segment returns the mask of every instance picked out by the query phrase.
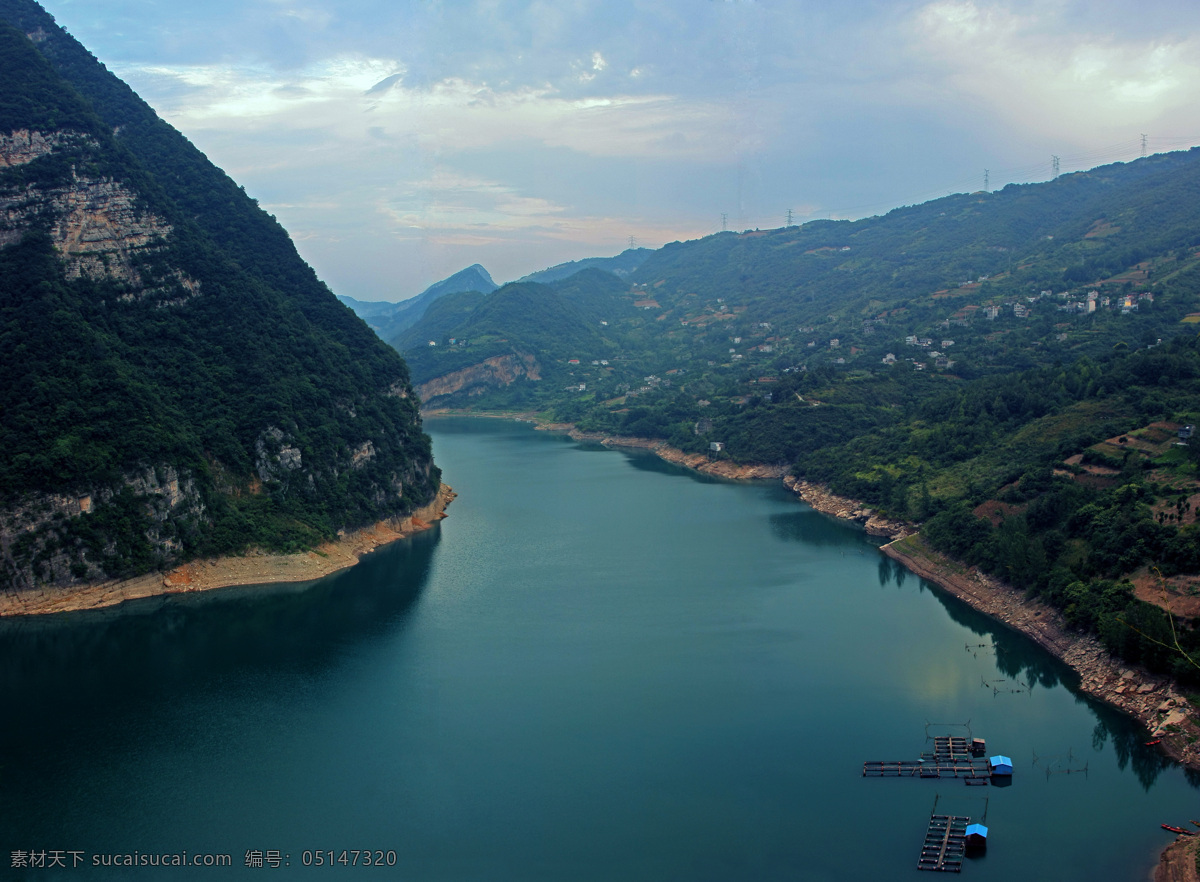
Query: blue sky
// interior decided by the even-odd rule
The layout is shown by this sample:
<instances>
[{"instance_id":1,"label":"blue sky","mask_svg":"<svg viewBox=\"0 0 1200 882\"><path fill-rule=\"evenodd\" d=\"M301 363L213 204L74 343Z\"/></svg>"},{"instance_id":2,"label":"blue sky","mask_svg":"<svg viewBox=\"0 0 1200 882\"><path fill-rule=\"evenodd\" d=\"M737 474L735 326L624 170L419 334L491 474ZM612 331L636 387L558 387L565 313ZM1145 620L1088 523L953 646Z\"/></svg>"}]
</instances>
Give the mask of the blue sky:
<instances>
[{"instance_id":1,"label":"blue sky","mask_svg":"<svg viewBox=\"0 0 1200 882\"><path fill-rule=\"evenodd\" d=\"M1185 2L966 0L811 2L807 0L339 0L209 0L185 5L164 0L42 0L58 21L285 224L304 256L337 293L367 300L400 300L472 263L482 263L500 283L565 260L618 254L630 240L651 248L728 229L771 228L816 217L860 217L959 191L1006 184L1047 179L1056 154L1063 172L1140 156L1145 133L1148 153L1200 144L1200 4Z\"/></svg>"}]
</instances>

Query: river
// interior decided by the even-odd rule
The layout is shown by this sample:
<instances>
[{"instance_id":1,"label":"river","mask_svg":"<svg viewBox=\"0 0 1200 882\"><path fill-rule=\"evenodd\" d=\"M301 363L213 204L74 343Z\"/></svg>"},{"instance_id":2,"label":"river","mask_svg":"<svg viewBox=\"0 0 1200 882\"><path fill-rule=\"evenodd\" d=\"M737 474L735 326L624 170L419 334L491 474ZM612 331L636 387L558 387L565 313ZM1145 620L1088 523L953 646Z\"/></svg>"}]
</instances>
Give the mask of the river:
<instances>
[{"instance_id":1,"label":"river","mask_svg":"<svg viewBox=\"0 0 1200 882\"><path fill-rule=\"evenodd\" d=\"M443 522L320 582L139 601L113 610L0 623L0 837L5 879L390 878L409 880L878 880L924 878L915 867L930 810L987 818L989 850L962 868L968 879L1141 880L1171 837L1157 825L1200 818L1195 785L1158 755L1135 725L1074 691L1072 673L1032 644L935 591L879 554L875 538L809 510L776 484L733 484L697 477L646 454L612 451L497 420L430 420L437 462L460 495ZM1015 761L1011 787L967 787L961 780L873 779L860 775L865 760L917 759L932 734L969 734ZM228 869L93 866L110 855L183 853L231 855ZM68 868L10 869L14 852L59 855ZM342 867L343 853L367 852L384 867Z\"/></svg>"}]
</instances>

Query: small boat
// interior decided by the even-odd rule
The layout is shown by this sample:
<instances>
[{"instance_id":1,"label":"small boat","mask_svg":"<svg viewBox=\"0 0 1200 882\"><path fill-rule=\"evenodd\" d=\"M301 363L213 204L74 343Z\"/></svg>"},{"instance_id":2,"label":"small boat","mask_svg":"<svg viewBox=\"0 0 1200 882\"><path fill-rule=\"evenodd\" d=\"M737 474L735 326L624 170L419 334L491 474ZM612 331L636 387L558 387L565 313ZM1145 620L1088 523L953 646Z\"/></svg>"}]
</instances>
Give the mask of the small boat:
<instances>
[{"instance_id":1,"label":"small boat","mask_svg":"<svg viewBox=\"0 0 1200 882\"><path fill-rule=\"evenodd\" d=\"M1164 829L1179 834L1191 836L1195 834L1191 831L1186 830L1180 827L1164 824L1159 825Z\"/></svg>"},{"instance_id":2,"label":"small boat","mask_svg":"<svg viewBox=\"0 0 1200 882\"><path fill-rule=\"evenodd\" d=\"M1145 746L1152 746L1157 745L1161 743L1162 739L1161 738L1145 742Z\"/></svg>"},{"instance_id":3,"label":"small boat","mask_svg":"<svg viewBox=\"0 0 1200 882\"><path fill-rule=\"evenodd\" d=\"M1198 827L1200 827L1200 821L1197 821L1193 819L1189 822Z\"/></svg>"}]
</instances>

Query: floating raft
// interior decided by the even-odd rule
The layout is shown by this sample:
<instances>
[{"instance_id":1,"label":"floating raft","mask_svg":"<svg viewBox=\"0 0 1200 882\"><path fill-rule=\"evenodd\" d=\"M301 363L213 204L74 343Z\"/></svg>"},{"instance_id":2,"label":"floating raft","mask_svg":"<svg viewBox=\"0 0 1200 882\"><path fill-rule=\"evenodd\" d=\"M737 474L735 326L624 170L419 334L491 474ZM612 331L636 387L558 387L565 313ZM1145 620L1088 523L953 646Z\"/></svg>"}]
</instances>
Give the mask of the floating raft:
<instances>
[{"instance_id":1,"label":"floating raft","mask_svg":"<svg viewBox=\"0 0 1200 882\"><path fill-rule=\"evenodd\" d=\"M932 814L930 818L928 827L917 866L919 870L950 872L961 872L965 848L966 829L971 822L970 817Z\"/></svg>"},{"instance_id":2,"label":"floating raft","mask_svg":"<svg viewBox=\"0 0 1200 882\"><path fill-rule=\"evenodd\" d=\"M935 736L934 741L934 750L932 755L936 758L940 759L944 758L967 757L972 755L971 742L966 737L946 736Z\"/></svg>"},{"instance_id":3,"label":"floating raft","mask_svg":"<svg viewBox=\"0 0 1200 882\"><path fill-rule=\"evenodd\" d=\"M864 761L862 773L863 777L909 777L930 778L953 777L972 779L989 779L993 773L988 760L972 759L967 757L944 758L921 761Z\"/></svg>"}]
</instances>

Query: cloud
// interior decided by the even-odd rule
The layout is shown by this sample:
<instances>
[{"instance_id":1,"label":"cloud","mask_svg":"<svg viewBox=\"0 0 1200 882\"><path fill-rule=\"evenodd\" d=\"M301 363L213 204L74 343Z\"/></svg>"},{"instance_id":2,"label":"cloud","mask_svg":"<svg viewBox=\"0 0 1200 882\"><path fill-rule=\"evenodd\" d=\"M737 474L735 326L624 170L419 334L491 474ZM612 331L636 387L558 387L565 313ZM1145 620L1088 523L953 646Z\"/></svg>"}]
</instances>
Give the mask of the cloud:
<instances>
[{"instance_id":1,"label":"cloud","mask_svg":"<svg viewBox=\"0 0 1200 882\"><path fill-rule=\"evenodd\" d=\"M787 210L851 216L982 184L982 170L990 166L993 185L1048 174L1050 154L1078 154L1078 167L1137 156L1138 133L1181 135L1200 130L1200 4L1131 4L1126 0L889 0L724 2L692 0L458 0L397 3L392 0L221 0L181 5L160 0L45 0L45 5L99 57L283 221L321 274L353 296L379 294L407 271L419 275L413 290L479 260L499 277L564 260L619 251L630 234L649 245L719 230L723 212L737 228L782 225ZM1121 140L1120 157L1094 149Z\"/></svg>"},{"instance_id":2,"label":"cloud","mask_svg":"<svg viewBox=\"0 0 1200 882\"><path fill-rule=\"evenodd\" d=\"M377 212L387 220L389 229L400 238L418 235L440 244L453 244L506 241L516 235L554 241L584 243L595 241L618 242L632 234L639 238L660 243L677 238L682 230L678 225L633 221L629 218L580 213L549 199L524 194L502 182L466 175L448 167L439 167L426 179L410 183L402 190L377 203Z\"/></svg>"},{"instance_id":3,"label":"cloud","mask_svg":"<svg viewBox=\"0 0 1200 882\"><path fill-rule=\"evenodd\" d=\"M465 175L449 167L439 167L427 178L409 183L380 203L379 210L399 227L423 229L429 227L443 228L466 224L477 227L515 228L551 222L564 211L564 207L546 199L522 195L510 186L499 182Z\"/></svg>"},{"instance_id":4,"label":"cloud","mask_svg":"<svg viewBox=\"0 0 1200 882\"><path fill-rule=\"evenodd\" d=\"M173 117L203 125L208 120L260 120L274 117L302 106L334 103L348 94L361 95L403 75L403 68L394 61L353 56L339 56L311 66L296 74L281 74L263 65L224 65L146 66L120 71L133 80L156 79L178 98L159 110Z\"/></svg>"},{"instance_id":5,"label":"cloud","mask_svg":"<svg viewBox=\"0 0 1200 882\"><path fill-rule=\"evenodd\" d=\"M1197 100L1200 83L1200 39L1186 31L1122 37L1123 30L1105 28L1097 31L1070 26L1071 5L1050 3L1024 9L1017 5L979 0L937 0L918 9L911 24L910 55L922 59L922 66L936 76L938 88L963 99L976 101L1004 116L1011 125L1072 141L1095 143L1096 133L1122 131L1127 134L1171 116L1193 126L1200 123Z\"/></svg>"},{"instance_id":6,"label":"cloud","mask_svg":"<svg viewBox=\"0 0 1200 882\"><path fill-rule=\"evenodd\" d=\"M284 137L288 129L322 129L339 142L369 131L374 137L414 142L433 152L473 149L519 140L537 142L549 147L566 147L585 155L703 157L724 154L746 138L736 110L720 104L665 94L612 94L566 97L550 86L505 88L459 77L411 85L403 61L350 55L335 57L287 75L259 66L194 65L174 67L157 65L121 71L136 83L152 82L166 100L159 108L170 121L190 132L237 126L269 127ZM589 61L589 71L602 72L607 66L598 52Z\"/></svg>"}]
</instances>

